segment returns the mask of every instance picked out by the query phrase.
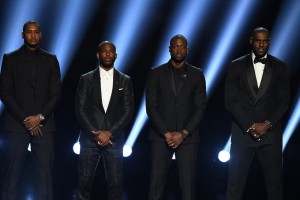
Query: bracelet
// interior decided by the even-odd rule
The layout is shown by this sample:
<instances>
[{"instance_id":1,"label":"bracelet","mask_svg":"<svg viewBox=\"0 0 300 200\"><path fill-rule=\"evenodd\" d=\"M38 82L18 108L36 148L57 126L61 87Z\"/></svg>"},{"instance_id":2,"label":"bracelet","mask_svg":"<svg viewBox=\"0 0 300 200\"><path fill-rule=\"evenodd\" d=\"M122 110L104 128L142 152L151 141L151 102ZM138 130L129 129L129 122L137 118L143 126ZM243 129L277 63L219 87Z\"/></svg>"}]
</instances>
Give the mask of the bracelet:
<instances>
[{"instance_id":1,"label":"bracelet","mask_svg":"<svg viewBox=\"0 0 300 200\"><path fill-rule=\"evenodd\" d=\"M272 123L268 120L265 120L264 124L265 122L267 124L271 127L269 129L273 128L272 127Z\"/></svg>"},{"instance_id":2,"label":"bracelet","mask_svg":"<svg viewBox=\"0 0 300 200\"><path fill-rule=\"evenodd\" d=\"M180 133L183 139L185 140L187 137L186 133L185 135L181 130Z\"/></svg>"},{"instance_id":3,"label":"bracelet","mask_svg":"<svg viewBox=\"0 0 300 200\"><path fill-rule=\"evenodd\" d=\"M41 114L39 114L39 117L41 121L45 120L45 117Z\"/></svg>"}]
</instances>

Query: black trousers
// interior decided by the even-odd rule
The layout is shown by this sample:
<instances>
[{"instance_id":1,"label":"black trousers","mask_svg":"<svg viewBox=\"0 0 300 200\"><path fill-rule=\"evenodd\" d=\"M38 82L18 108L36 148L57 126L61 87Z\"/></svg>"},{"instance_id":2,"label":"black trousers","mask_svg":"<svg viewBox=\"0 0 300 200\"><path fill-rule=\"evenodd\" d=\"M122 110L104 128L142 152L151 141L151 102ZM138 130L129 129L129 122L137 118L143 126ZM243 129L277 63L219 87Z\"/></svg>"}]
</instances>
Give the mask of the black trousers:
<instances>
[{"instance_id":1,"label":"black trousers","mask_svg":"<svg viewBox=\"0 0 300 200\"><path fill-rule=\"evenodd\" d=\"M283 200L283 189L282 166L282 147L281 143L266 145L258 147L250 147L244 146L237 144L232 144L230 152L231 156L229 166L229 174L227 190L227 200L241 200L242 198L245 187L247 180L248 173L250 168L253 157L257 153L263 170L268 200Z\"/></svg>"},{"instance_id":2,"label":"black trousers","mask_svg":"<svg viewBox=\"0 0 300 200\"><path fill-rule=\"evenodd\" d=\"M3 176L1 192L1 196L2 200L13 200L17 199L18 195L18 190L19 186L18 184L28 153L28 148L29 142L31 145L31 153L35 167L33 170L36 172L37 180L36 184L37 192L37 200L53 200L52 172L54 161L54 132L49 132L47 133L43 132L43 136L32 136L26 132L7 132L5 133L7 144L7 148L6 157L4 163L4 172Z\"/></svg>"},{"instance_id":3,"label":"black trousers","mask_svg":"<svg viewBox=\"0 0 300 200\"><path fill-rule=\"evenodd\" d=\"M175 152L177 168L179 177L179 184L181 192L182 200L196 200L196 170L198 147L198 143L194 143L181 145L175 150L171 149L165 143L155 142L151 142L151 169L150 184L148 196L149 200L164 200L164 193L169 167L171 163L173 154Z\"/></svg>"},{"instance_id":4,"label":"black trousers","mask_svg":"<svg viewBox=\"0 0 300 200\"><path fill-rule=\"evenodd\" d=\"M119 148L115 149L110 146L102 148L103 147L87 147L81 146L78 167L79 185L78 200L90 200L96 172L100 159L103 159L103 161L106 178L108 194L108 200L122 200L123 184L123 149Z\"/></svg>"}]
</instances>

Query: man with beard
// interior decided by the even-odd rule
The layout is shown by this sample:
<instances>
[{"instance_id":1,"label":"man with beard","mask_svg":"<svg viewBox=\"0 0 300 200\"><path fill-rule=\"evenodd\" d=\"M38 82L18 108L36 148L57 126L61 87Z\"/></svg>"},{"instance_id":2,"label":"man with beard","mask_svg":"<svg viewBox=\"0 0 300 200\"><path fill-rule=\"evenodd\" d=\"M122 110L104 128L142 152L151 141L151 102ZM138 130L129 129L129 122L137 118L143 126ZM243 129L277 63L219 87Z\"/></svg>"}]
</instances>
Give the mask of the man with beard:
<instances>
[{"instance_id":1,"label":"man with beard","mask_svg":"<svg viewBox=\"0 0 300 200\"><path fill-rule=\"evenodd\" d=\"M123 176L122 172L123 166L123 155L124 129L129 123L133 115L134 104L133 99L133 91L130 77L120 72L114 68L114 62L117 57L116 48L112 42L104 41L98 47L98 51L96 55L100 62L100 66L94 70L81 76L77 90L75 102L75 110L76 116L81 126L80 141L81 148L80 150L78 171L79 177L79 189L78 200L87 200L91 199L91 193L98 164L101 158L105 170L108 193L108 200L122 200Z\"/></svg>"},{"instance_id":2,"label":"man with beard","mask_svg":"<svg viewBox=\"0 0 300 200\"><path fill-rule=\"evenodd\" d=\"M278 59L267 53L271 42L269 31L266 28L260 27L253 30L250 42L252 52L231 62L228 68L225 85L225 103L226 107L233 119L231 129L232 137L230 154L229 177L227 191L227 200L238 200L243 199L243 193L246 183L253 156L257 154L261 163L265 181L267 199L278 200L283 200L282 171L282 119L289 106L289 80L286 64Z\"/></svg>"},{"instance_id":3,"label":"man with beard","mask_svg":"<svg viewBox=\"0 0 300 200\"><path fill-rule=\"evenodd\" d=\"M168 173L169 167L171 163L173 154L175 154L182 200L192 200L196 199L195 186L197 171L196 167L198 152L198 148L199 132L198 128L206 107L206 88L205 79L202 70L191 65L185 61L188 51L188 43L186 38L182 35L176 35L171 38L169 49L171 59L166 63L150 70L146 87L146 109L150 120L151 126L149 137L151 144L151 168L150 185L148 197L149 200L162 200L164 197L164 191Z\"/></svg>"},{"instance_id":4,"label":"man with beard","mask_svg":"<svg viewBox=\"0 0 300 200\"><path fill-rule=\"evenodd\" d=\"M4 55L3 58L0 80L0 96L5 108L3 117L5 122L3 127L7 142L7 156L5 162L5 168L2 183L1 200L13 200L17 199L17 195L18 181L21 175L23 166L26 160L28 145L31 144L31 154L35 165L37 193L37 199L49 200L53 200L52 185L52 172L54 157L54 141L55 123L53 113L61 97L61 89L59 64L56 56L49 53L40 48L39 45L42 35L40 26L37 22L29 21L23 25L22 37L24 41L24 45L16 51Z\"/></svg>"}]
</instances>

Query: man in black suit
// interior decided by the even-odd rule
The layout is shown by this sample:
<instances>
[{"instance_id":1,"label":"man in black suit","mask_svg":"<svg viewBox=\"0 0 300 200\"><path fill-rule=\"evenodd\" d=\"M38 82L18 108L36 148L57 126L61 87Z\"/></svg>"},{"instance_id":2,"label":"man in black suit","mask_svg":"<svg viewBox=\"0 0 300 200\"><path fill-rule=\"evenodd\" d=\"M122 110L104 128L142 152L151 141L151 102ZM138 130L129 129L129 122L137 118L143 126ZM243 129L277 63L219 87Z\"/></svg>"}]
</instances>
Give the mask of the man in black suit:
<instances>
[{"instance_id":1,"label":"man in black suit","mask_svg":"<svg viewBox=\"0 0 300 200\"><path fill-rule=\"evenodd\" d=\"M191 65L185 61L188 51L188 43L186 38L181 35L176 35L171 38L170 42L169 51L171 55L170 61L156 68L151 69L149 73L146 89L146 109L152 126L149 137L151 142L151 170L149 194L148 193L149 200L162 200L164 197L164 191L169 167L171 163L173 154L175 151L182 200L195 200L195 191L196 167L198 148L199 132L198 127L203 116L206 106L206 88L205 79L202 70Z\"/></svg>"},{"instance_id":2,"label":"man in black suit","mask_svg":"<svg viewBox=\"0 0 300 200\"><path fill-rule=\"evenodd\" d=\"M247 179L248 172L255 152L259 157L263 171L268 199L279 200L283 200L282 181L282 119L288 108L289 102L289 81L287 67L285 63L267 53L271 43L269 32L266 28L260 27L253 30L250 42L252 49L251 53L237 59L230 63L227 73L225 88L225 104L227 109L232 116L233 120L231 133L232 133L231 155L229 169L229 176L227 192L227 200L241 200Z\"/></svg>"},{"instance_id":3,"label":"man in black suit","mask_svg":"<svg viewBox=\"0 0 300 200\"><path fill-rule=\"evenodd\" d=\"M79 190L78 199L83 200L89 200L91 197L92 188L99 161L103 160L106 177L109 200L121 200L122 196L123 182L122 167L123 169L123 155L124 129L132 119L134 106L132 83L130 77L120 72L114 68L114 62L117 57L116 48L114 44L108 41L103 41L98 47L97 57L101 65L94 70L81 76L77 91L75 105L75 112L78 120L82 128L80 136L80 143L81 147L80 151L78 173L79 171Z\"/></svg>"},{"instance_id":4,"label":"man in black suit","mask_svg":"<svg viewBox=\"0 0 300 200\"><path fill-rule=\"evenodd\" d=\"M3 58L0 80L0 97L5 107L4 114L4 131L7 141L7 156L5 162L6 166L2 182L2 189L1 194L2 200L15 200L17 196L18 183L26 157L29 143L31 144L31 153L36 167L35 169L37 176L37 190L39 200L49 200L53 199L52 188L52 172L54 157L54 141L55 123L53 113L61 97L61 89L59 64L56 56L49 53L43 50L39 47L39 43L42 38L40 26L37 22L31 21L27 21L23 27L22 37L24 40L24 45L16 51L4 55Z\"/></svg>"}]
</instances>

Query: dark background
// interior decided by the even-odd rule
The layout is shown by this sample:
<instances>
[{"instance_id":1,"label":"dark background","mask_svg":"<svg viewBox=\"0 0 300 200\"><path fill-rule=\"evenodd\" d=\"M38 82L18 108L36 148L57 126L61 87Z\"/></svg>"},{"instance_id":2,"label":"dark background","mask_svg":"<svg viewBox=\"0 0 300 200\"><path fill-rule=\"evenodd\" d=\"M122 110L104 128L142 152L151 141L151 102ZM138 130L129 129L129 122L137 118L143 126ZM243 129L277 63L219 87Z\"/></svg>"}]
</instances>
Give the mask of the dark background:
<instances>
[{"instance_id":1,"label":"dark background","mask_svg":"<svg viewBox=\"0 0 300 200\"><path fill-rule=\"evenodd\" d=\"M57 124L56 145L56 160L54 173L55 199L60 200L74 199L77 185L77 155L73 153L72 146L77 141L80 128L75 118L74 111L74 99L77 85L80 75L95 68L97 61L95 55L99 42L109 39L106 30L110 30L116 20L120 20L118 15L125 6L126 1L100 1L101 2L95 13L87 25L81 40L76 40L68 47L75 52L67 72L62 82L63 99L61 103L55 112ZM228 163L221 163L217 157L227 141L230 133L230 117L224 107L224 80L226 63L249 52L249 39L251 31L258 26L263 26L272 31L284 1L274 0L265 0L260 2L251 15L243 29L232 30L238 33L225 57L218 77L214 80L215 84L209 94L206 113L200 127L200 144L198 160L197 194L199 199L224 199L226 188ZM126 56L122 71L132 77L135 96L135 113L133 122L127 127L126 136L128 136L138 112L144 92L144 88L148 70L153 64L162 41L165 29L172 17L171 12L178 6L177 1L157 1L149 15L144 19L142 40L132 40L132 47L125 52ZM124 158L124 170L125 184L124 199L131 200L146 200L149 179L150 165L150 147L147 139L149 126L148 121L142 129L133 148L132 156ZM197 37L189 45L189 54L187 58L188 62L201 68L206 71L207 60L212 54L213 48L224 22L223 18L230 13L229 6L233 1L214 0L217 2L212 11L208 12L200 28L195 27ZM285 199L299 199L300 195L299 188L300 173L299 142L299 129L297 127L285 150L283 159ZM283 52L293 47L288 54L288 59L284 61L288 64L290 72L292 97L291 102L291 108L285 117L287 123L298 99L299 89L299 58L300 42L298 38L294 36L287 38ZM255 157L250 172L244 199L265 199L263 174L257 157ZM43 40L40 46L45 49L51 45L46 42L51 38L47 33L59 28L63 29L64 25L51 23L51 16L59 2L49 1L47 7L43 11L44 16L40 22L43 29ZM29 155L20 184L20 199L34 199L34 169ZM167 199L179 200L179 192L175 160L171 167L167 187ZM105 190L104 174L100 166L97 175L98 179L95 185L95 199L106 195ZM4 152L5 142L0 139L0 162L1 168ZM1 1L1 22L8 20L3 14L6 1ZM1 36L11 34L1 29ZM177 14L185 16L184 11ZM20 34L23 22L20 22ZM295 29L298 29L299 24L295 24ZM77 48L73 50L73 44ZM165 47L167 53L169 47ZM286 27L282 27L283 32Z\"/></svg>"}]
</instances>

